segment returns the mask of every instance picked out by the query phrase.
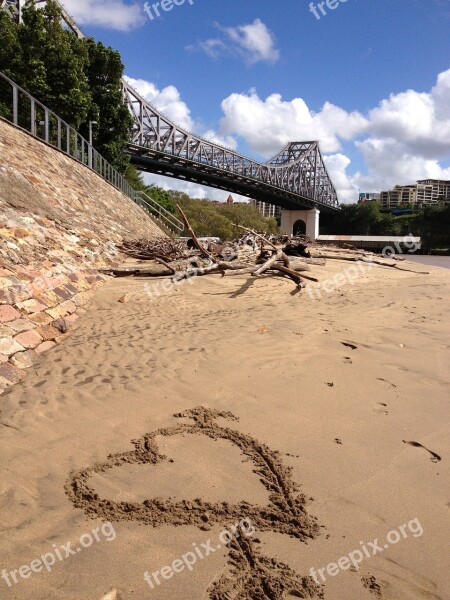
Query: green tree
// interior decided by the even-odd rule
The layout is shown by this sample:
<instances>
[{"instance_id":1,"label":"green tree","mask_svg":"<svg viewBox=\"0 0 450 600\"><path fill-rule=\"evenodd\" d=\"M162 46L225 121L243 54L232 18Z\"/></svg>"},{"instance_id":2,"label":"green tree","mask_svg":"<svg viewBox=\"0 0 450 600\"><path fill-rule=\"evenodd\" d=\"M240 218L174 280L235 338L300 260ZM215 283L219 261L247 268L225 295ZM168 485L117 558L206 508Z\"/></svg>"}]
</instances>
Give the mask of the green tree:
<instances>
[{"instance_id":1,"label":"green tree","mask_svg":"<svg viewBox=\"0 0 450 600\"><path fill-rule=\"evenodd\" d=\"M15 79L32 95L77 129L86 118L92 101L88 83L85 76L84 68L89 59L85 45L71 32L61 26L61 10L53 0L48 0L44 8L37 10L33 3L23 9L23 23L17 31L22 54L20 62L17 66Z\"/></svg>"},{"instance_id":2,"label":"green tree","mask_svg":"<svg viewBox=\"0 0 450 600\"><path fill-rule=\"evenodd\" d=\"M217 204L207 200L190 199L187 195L179 192L172 192L176 203L180 204L196 234L200 236L207 236L218 237L224 240L234 239L241 236L243 232L234 225L238 224L264 233L279 233L278 227L275 219L263 217L258 210L249 204L240 203L223 205Z\"/></svg>"},{"instance_id":3,"label":"green tree","mask_svg":"<svg viewBox=\"0 0 450 600\"><path fill-rule=\"evenodd\" d=\"M159 204L164 207L167 211L173 214L177 212L176 206L171 193L155 185L147 186L146 187L145 193Z\"/></svg>"},{"instance_id":4,"label":"green tree","mask_svg":"<svg viewBox=\"0 0 450 600\"><path fill-rule=\"evenodd\" d=\"M124 68L119 52L105 46L101 43L91 38L83 41L89 58L85 63L85 74L92 99L86 120L79 131L87 138L89 134L89 121L95 121L99 124L94 128L94 144L101 154L122 173L126 173L129 163L129 158L123 153L129 138L133 123L133 119L122 98L121 84Z\"/></svg>"},{"instance_id":5,"label":"green tree","mask_svg":"<svg viewBox=\"0 0 450 600\"><path fill-rule=\"evenodd\" d=\"M2 72L9 77L13 78L17 70L17 65L22 63L22 52L18 37L18 28L5 10L0 10L0 34L1 38L0 51L0 72Z\"/></svg>"},{"instance_id":6,"label":"green tree","mask_svg":"<svg viewBox=\"0 0 450 600\"><path fill-rule=\"evenodd\" d=\"M6 11L0 9L0 39L2 40L0 46L0 71L14 80L14 75L17 69L17 63L21 63L21 47L18 38L18 29ZM8 119L12 119L11 102L11 90L9 86L6 82L0 81L0 116Z\"/></svg>"}]
</instances>

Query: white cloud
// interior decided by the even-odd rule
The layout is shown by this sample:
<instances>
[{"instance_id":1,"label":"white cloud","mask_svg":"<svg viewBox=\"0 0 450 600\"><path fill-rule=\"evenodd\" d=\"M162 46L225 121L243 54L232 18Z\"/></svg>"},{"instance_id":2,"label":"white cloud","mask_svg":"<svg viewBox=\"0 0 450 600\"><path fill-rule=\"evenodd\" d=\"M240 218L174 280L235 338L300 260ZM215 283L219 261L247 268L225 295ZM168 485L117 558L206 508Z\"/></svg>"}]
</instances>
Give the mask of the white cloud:
<instances>
[{"instance_id":1,"label":"white cloud","mask_svg":"<svg viewBox=\"0 0 450 600\"><path fill-rule=\"evenodd\" d=\"M222 136L217 133L213 129L205 131L202 135L203 138L209 141L229 149L233 150L237 150L237 143L236 139L231 136Z\"/></svg>"},{"instance_id":2,"label":"white cloud","mask_svg":"<svg viewBox=\"0 0 450 600\"><path fill-rule=\"evenodd\" d=\"M356 143L358 149L364 157L369 175L364 175L359 172L355 174L354 179L360 187L368 191L380 191L391 187L397 184L415 183L416 180L429 178L450 179L450 168L444 169L438 161L425 155L416 153L407 145L392 139L372 138ZM372 189L367 189L368 185Z\"/></svg>"},{"instance_id":3,"label":"white cloud","mask_svg":"<svg viewBox=\"0 0 450 600\"><path fill-rule=\"evenodd\" d=\"M145 21L145 16L141 4L136 2L130 3L123 0L89 0L63 0L61 2L68 12L80 26L85 25L98 26L111 29L123 31L128 31L142 25Z\"/></svg>"},{"instance_id":4,"label":"white cloud","mask_svg":"<svg viewBox=\"0 0 450 600\"><path fill-rule=\"evenodd\" d=\"M333 155L324 156L324 161L330 177L338 193L339 198L341 202L356 202L358 199L358 187L351 177L348 175L347 170L351 163L351 160L345 155L341 153L338 153Z\"/></svg>"},{"instance_id":5,"label":"white cloud","mask_svg":"<svg viewBox=\"0 0 450 600\"><path fill-rule=\"evenodd\" d=\"M276 46L275 36L261 20L257 18L253 23L231 27L223 27L217 24L216 27L223 33L223 39L219 38L211 38L204 41L200 41L196 46L190 46L189 49L193 49L198 48L213 58L217 58L222 55L227 54L240 57L248 64L254 64L260 62L276 63L279 59L280 53Z\"/></svg>"},{"instance_id":6,"label":"white cloud","mask_svg":"<svg viewBox=\"0 0 450 600\"><path fill-rule=\"evenodd\" d=\"M184 192L193 198L202 199L216 200L221 202L225 202L230 194L230 192L225 191L197 184L193 182L189 182L177 179L172 179L156 174L144 173L144 182L149 185L154 184L166 190L172 190ZM237 202L248 202L249 198L232 193L233 199Z\"/></svg>"},{"instance_id":7,"label":"white cloud","mask_svg":"<svg viewBox=\"0 0 450 600\"><path fill-rule=\"evenodd\" d=\"M255 63L260 61L275 62L279 59L279 50L276 48L274 35L260 19L255 19L254 23L230 28L225 28L224 31L229 37L246 55L250 63Z\"/></svg>"},{"instance_id":8,"label":"white cloud","mask_svg":"<svg viewBox=\"0 0 450 600\"><path fill-rule=\"evenodd\" d=\"M447 82L444 77L431 93L419 93L412 90L395 95L391 95L389 99L382 101L379 106L369 112L370 124L370 131L375 137L394 139L399 143L406 144L411 152L438 158L447 154L450 148L450 110L448 102L450 98L450 71L448 71L448 87L444 86Z\"/></svg>"},{"instance_id":9,"label":"white cloud","mask_svg":"<svg viewBox=\"0 0 450 600\"><path fill-rule=\"evenodd\" d=\"M368 124L367 120L358 112L349 113L327 101L319 113L312 112L303 99L297 98L284 102L280 94L272 94L263 101L254 90L247 94L232 94L222 102L222 109L225 115L221 121L221 133L227 135L235 134L244 138L252 151L268 158L275 154L290 141L320 140L322 151L327 152L335 152L341 149L339 137L349 140L365 130Z\"/></svg>"}]
</instances>

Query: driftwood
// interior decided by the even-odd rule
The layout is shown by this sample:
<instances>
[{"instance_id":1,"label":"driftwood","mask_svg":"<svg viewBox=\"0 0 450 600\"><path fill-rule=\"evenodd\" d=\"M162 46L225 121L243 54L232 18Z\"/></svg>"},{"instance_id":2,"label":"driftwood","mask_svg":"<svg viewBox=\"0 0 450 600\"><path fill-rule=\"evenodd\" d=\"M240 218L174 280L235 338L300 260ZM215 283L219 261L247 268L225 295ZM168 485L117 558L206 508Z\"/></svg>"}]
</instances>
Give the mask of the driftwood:
<instances>
[{"instance_id":1,"label":"driftwood","mask_svg":"<svg viewBox=\"0 0 450 600\"><path fill-rule=\"evenodd\" d=\"M156 257L155 256L155 261L161 264L174 274L176 273L176 270L169 264L164 260L162 258Z\"/></svg>"},{"instance_id":2,"label":"driftwood","mask_svg":"<svg viewBox=\"0 0 450 600\"><path fill-rule=\"evenodd\" d=\"M154 259L161 267L154 265L131 266L123 269L107 270L117 276L128 275L141 275L145 276L162 275L161 268L167 269L163 275L170 277L173 282L211 274L219 274L223 276L249 275L255 277L267 277L280 276L290 278L300 290L304 280L320 282L315 276L309 273L312 267L325 265L327 260L353 262L363 262L367 264L391 268L412 273L428 274L429 273L401 268L399 262L403 257L382 258L375 254L354 248L342 248L314 243L305 236L290 238L286 236L270 236L261 234L242 225L235 225L245 233L240 240L232 242L202 244L193 230L182 208L178 206L182 221L191 238L187 240L175 240L168 238L159 238L124 241L120 249L128 256L143 260Z\"/></svg>"},{"instance_id":3,"label":"driftwood","mask_svg":"<svg viewBox=\"0 0 450 600\"><path fill-rule=\"evenodd\" d=\"M199 241L196 236L186 216L180 206L181 205L176 205L179 211L182 218L184 224L187 230L190 234L193 242L196 248L205 256L212 259L212 254L206 249L203 246Z\"/></svg>"}]
</instances>

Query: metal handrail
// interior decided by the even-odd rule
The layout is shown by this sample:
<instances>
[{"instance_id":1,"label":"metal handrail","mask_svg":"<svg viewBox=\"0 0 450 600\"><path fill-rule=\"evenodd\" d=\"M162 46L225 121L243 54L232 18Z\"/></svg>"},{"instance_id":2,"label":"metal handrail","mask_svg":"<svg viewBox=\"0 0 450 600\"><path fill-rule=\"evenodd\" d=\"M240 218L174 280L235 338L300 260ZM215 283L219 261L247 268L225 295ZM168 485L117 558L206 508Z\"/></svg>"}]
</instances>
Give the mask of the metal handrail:
<instances>
[{"instance_id":1,"label":"metal handrail","mask_svg":"<svg viewBox=\"0 0 450 600\"><path fill-rule=\"evenodd\" d=\"M148 214L152 216L156 213L158 218L172 233L179 234L183 229L183 224L156 201L145 194L146 198L145 203L141 198L141 192L136 191L116 169L98 153L92 145L86 140L71 126L0 71L0 82L5 82L10 86L11 95L9 99L0 92L0 100L6 101L6 107L0 104L0 117L25 130L36 138L47 143L91 169L118 190L130 198ZM149 203L153 206L151 210L144 210Z\"/></svg>"},{"instance_id":2,"label":"metal handrail","mask_svg":"<svg viewBox=\"0 0 450 600\"><path fill-rule=\"evenodd\" d=\"M171 229L176 231L180 234L184 229L184 224L173 214L155 200L150 196L144 192L140 191L141 192L136 192L137 196L149 207L150 212L156 211L159 219L163 221L164 224L171 223Z\"/></svg>"}]
</instances>

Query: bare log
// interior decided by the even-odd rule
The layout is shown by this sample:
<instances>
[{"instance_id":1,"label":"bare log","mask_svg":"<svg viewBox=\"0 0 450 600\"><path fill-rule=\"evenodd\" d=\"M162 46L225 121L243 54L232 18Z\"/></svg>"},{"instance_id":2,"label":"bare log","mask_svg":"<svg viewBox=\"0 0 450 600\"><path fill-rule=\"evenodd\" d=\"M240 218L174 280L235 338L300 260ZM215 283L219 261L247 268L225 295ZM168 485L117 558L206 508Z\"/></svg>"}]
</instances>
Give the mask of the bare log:
<instances>
[{"instance_id":1,"label":"bare log","mask_svg":"<svg viewBox=\"0 0 450 600\"><path fill-rule=\"evenodd\" d=\"M154 260L159 263L166 267L172 274L176 274L176 270L164 260L156 256Z\"/></svg>"},{"instance_id":2,"label":"bare log","mask_svg":"<svg viewBox=\"0 0 450 600\"><path fill-rule=\"evenodd\" d=\"M214 264L208 266L202 267L196 267L183 271L179 271L175 272L174 276L171 278L172 282L180 281L184 279L189 279L193 277L203 276L215 272L220 272L221 268L218 264L214 263Z\"/></svg>"},{"instance_id":3,"label":"bare log","mask_svg":"<svg viewBox=\"0 0 450 600\"><path fill-rule=\"evenodd\" d=\"M296 263L301 262L301 263L310 264L318 266L325 266L327 261L323 258L312 258L300 257L296 257L290 260L290 262L291 266Z\"/></svg>"},{"instance_id":4,"label":"bare log","mask_svg":"<svg viewBox=\"0 0 450 600\"><path fill-rule=\"evenodd\" d=\"M278 252L275 254L261 266L256 270L253 271L253 275L258 276L259 276L273 266L279 259Z\"/></svg>"},{"instance_id":5,"label":"bare log","mask_svg":"<svg viewBox=\"0 0 450 600\"><path fill-rule=\"evenodd\" d=\"M203 246L199 241L194 232L186 216L181 208L179 204L176 204L186 228L189 232L196 248L205 256L213 260L213 255L207 250Z\"/></svg>"},{"instance_id":6,"label":"bare log","mask_svg":"<svg viewBox=\"0 0 450 600\"><path fill-rule=\"evenodd\" d=\"M283 265L276 264L272 268L287 274L291 276L294 276L299 277L298 273L288 268ZM309 275L304 275L306 274L302 273L302 277L309 280L316 282L320 281L316 278Z\"/></svg>"},{"instance_id":7,"label":"bare log","mask_svg":"<svg viewBox=\"0 0 450 600\"><path fill-rule=\"evenodd\" d=\"M292 261L290 261L289 264L288 268L292 270L297 272L310 271L310 267L309 265L302 262Z\"/></svg>"}]
</instances>

